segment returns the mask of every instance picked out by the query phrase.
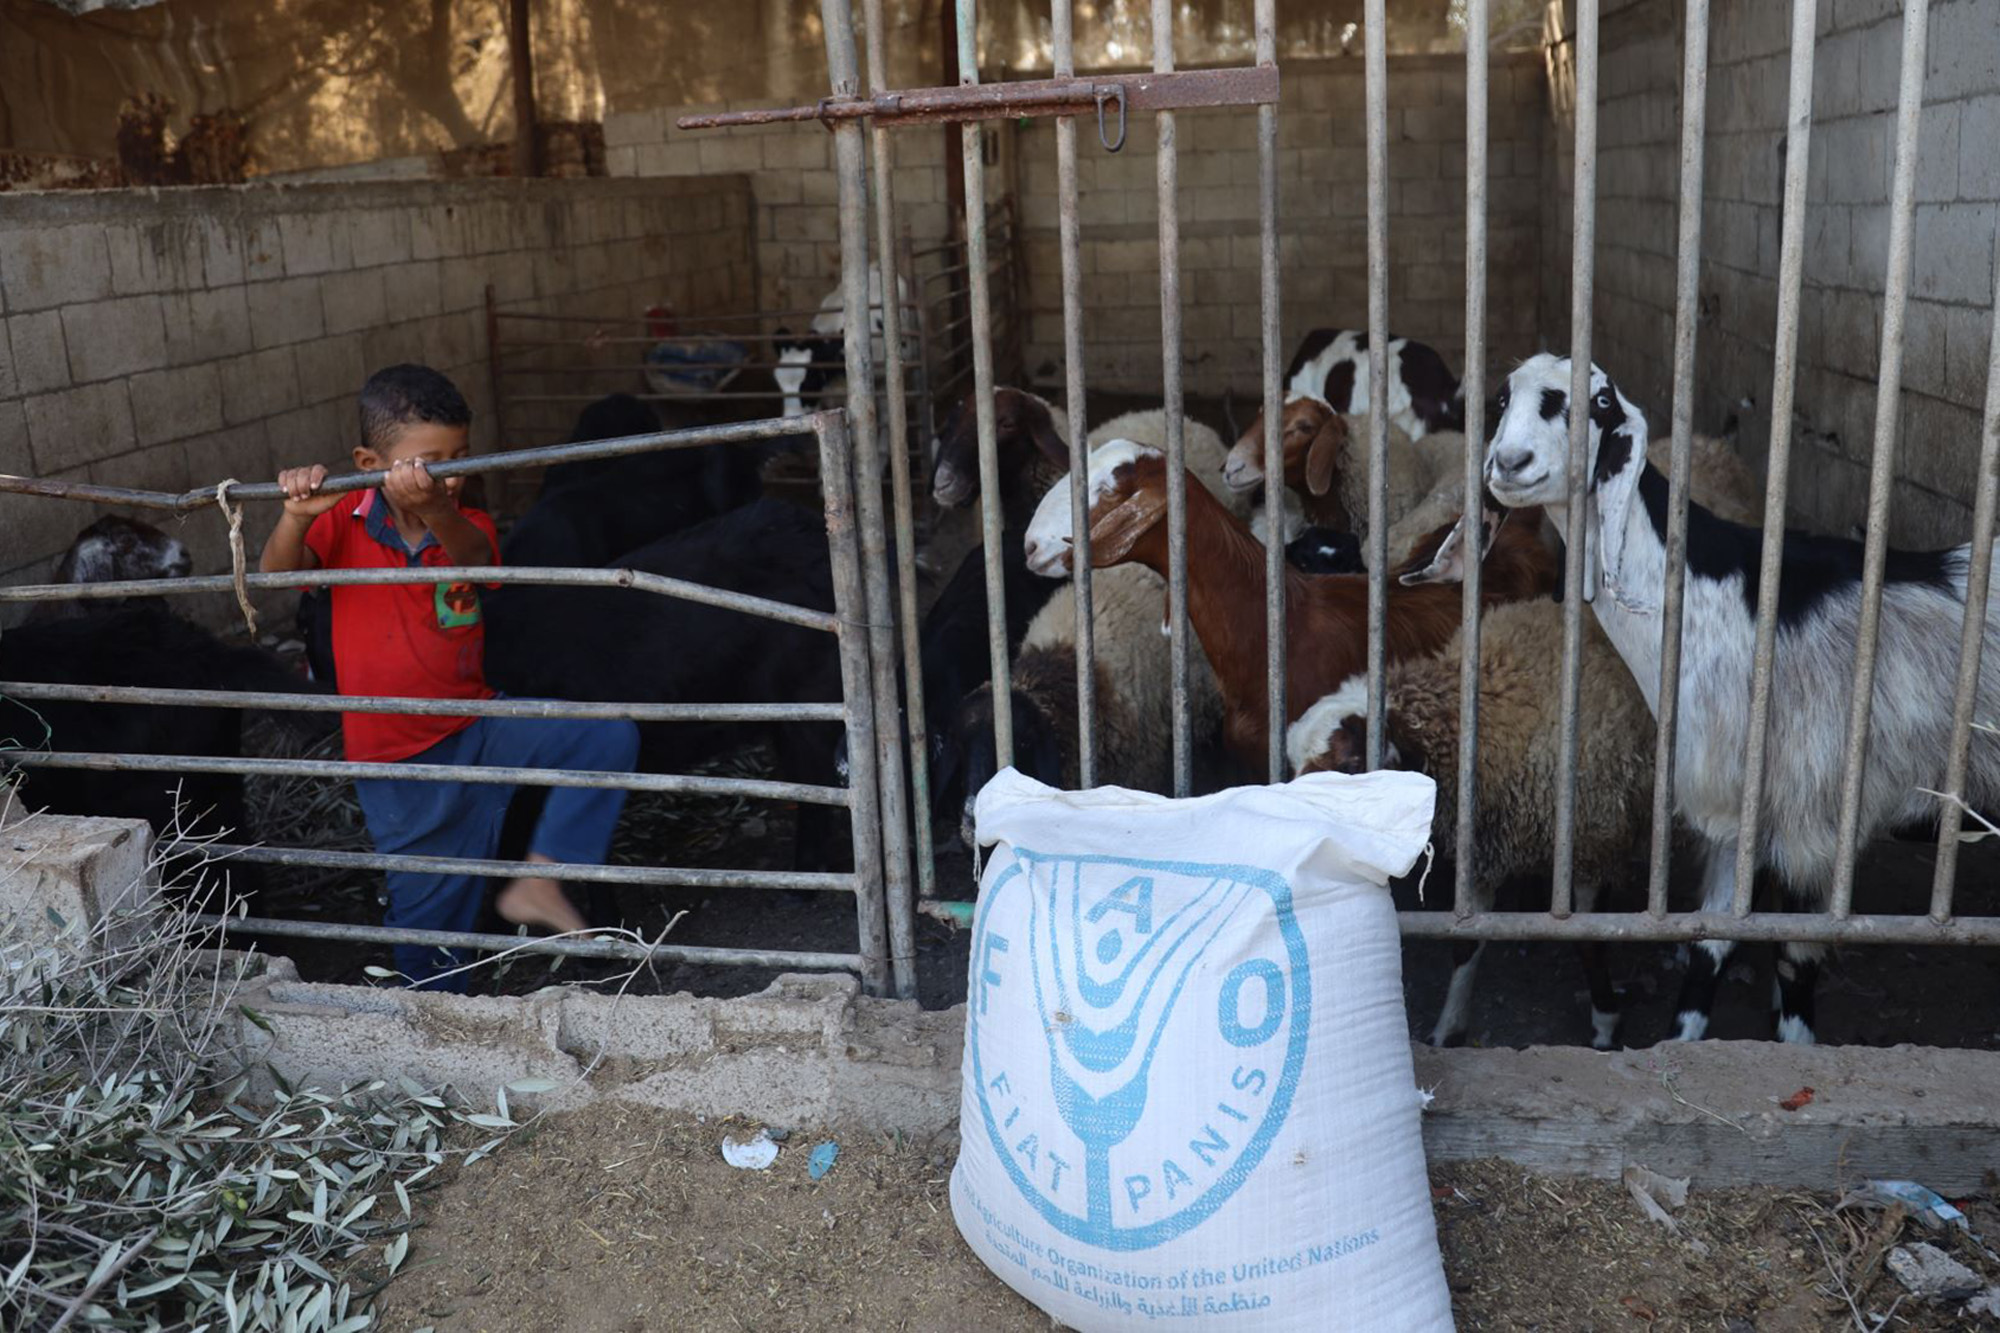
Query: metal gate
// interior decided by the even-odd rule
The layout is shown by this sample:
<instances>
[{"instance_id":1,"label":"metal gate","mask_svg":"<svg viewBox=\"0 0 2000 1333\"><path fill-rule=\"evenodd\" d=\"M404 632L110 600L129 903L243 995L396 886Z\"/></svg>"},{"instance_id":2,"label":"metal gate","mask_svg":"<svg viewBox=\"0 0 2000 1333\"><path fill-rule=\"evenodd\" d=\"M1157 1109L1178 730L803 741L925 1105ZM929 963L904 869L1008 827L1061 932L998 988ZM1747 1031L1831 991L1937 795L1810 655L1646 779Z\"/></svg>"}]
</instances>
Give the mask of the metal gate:
<instances>
[{"instance_id":1,"label":"metal gate","mask_svg":"<svg viewBox=\"0 0 2000 1333\"><path fill-rule=\"evenodd\" d=\"M2000 919L1955 919L1952 894L2000 473L2000 325L1983 432L1967 612L1932 907L1928 916L1857 916L1851 911L1862 779L1889 528L1928 0L1907 0L1867 546L1838 859L1830 910L1820 916L1751 911L1761 809L1795 381L1813 75L1815 0L1794 0L1774 404L1757 616L1751 742L1743 804L1736 898L1728 912L1669 913L1668 886L1687 531L1709 0L1686 0L1667 580L1647 908L1642 914L1574 914L1572 884L1583 598L1565 600L1554 897L1549 912L1474 911L1480 577L1470 561L1461 604L1465 640L1454 912L1402 914L1411 937L2000 943ZM955 121L963 133L974 369L997 753L1011 757L983 181L977 121L1014 116L1055 116L1066 372L1073 477L1086 469L1076 120L1093 124L1109 150L1130 114L1152 113L1157 123L1163 400L1168 425L1169 632L1173 665L1173 789L1190 790L1185 472L1175 123L1181 111L1253 104L1257 109L1265 477L1281 477L1275 0L1255 0L1256 66L1176 73L1170 0L1152 0L1152 74L1077 76L1070 0L1052 0L1053 78L979 87L974 36L977 0L955 0L961 86L891 90L886 81L881 0L864 0L869 94L862 94L850 0L822 0L832 95L815 106L688 118L684 130L739 123L820 122L836 135L849 330L866 300L868 185L863 124L872 139L877 253L890 253L894 130ZM1370 468L1368 767L1383 762L1386 593L1388 227L1386 0L1365 0ZM1489 0L1467 0L1465 494L1481 492L1486 424L1486 296ZM1600 0L1576 0L1572 403L1589 399ZM919 680L908 470L894 460L892 516L862 487L861 511L877 672L892 672L891 599L879 536L892 518L897 536L902 653L909 680ZM1094 784L1090 571L1085 487L1073 486L1080 757L1084 786ZM1265 567L1270 777L1283 780L1286 717L1282 543L1270 542ZM922 710L907 708L915 796L916 881L928 898L930 868ZM895 727L880 728L882 803L892 848L908 815ZM892 855L888 866L892 938L901 956L913 893L909 866ZM1574 512L1585 494L1589 417L1571 417L1569 497ZM891 331L886 384L890 438L903 439L902 368ZM873 403L853 399L857 449L866 476L876 438ZM847 339L850 382L873 383L867 339ZM1566 547L1567 587L1582 587L1584 542Z\"/></svg>"},{"instance_id":2,"label":"metal gate","mask_svg":"<svg viewBox=\"0 0 2000 1333\"><path fill-rule=\"evenodd\" d=\"M850 743L852 780L844 787L705 775L599 773L481 766L7 750L5 762L28 768L298 776L317 779L374 778L559 787L593 787L812 803L849 812L855 868L845 873L573 865L299 849L200 840L185 847L204 857L284 865L501 877L538 874L580 883L839 892L854 897L857 941L852 953L687 946L660 941L546 939L231 915L205 918L206 923L240 934L633 960L857 972L872 994L890 991L891 972L881 874L884 848L874 766L877 701L869 659L849 433L844 413L834 412L496 454L431 465L434 477L481 475L706 444L742 445L806 431L815 437L823 482L835 609L831 613L627 569L503 567L304 571L0 589L0 604L192 594L276 590L364 584L467 583L616 587L718 607L831 635L837 643L842 697L838 702L672 703L582 703L514 699L452 700L0 682L0 694L18 699L382 714L558 718L617 718L660 723L811 721L845 724ZM236 484L176 494L1 476L0 489L181 515L210 506L283 500L276 483ZM331 494L379 485L382 472L329 477L321 492ZM909 973L907 957L898 956L897 973Z\"/></svg>"}]
</instances>

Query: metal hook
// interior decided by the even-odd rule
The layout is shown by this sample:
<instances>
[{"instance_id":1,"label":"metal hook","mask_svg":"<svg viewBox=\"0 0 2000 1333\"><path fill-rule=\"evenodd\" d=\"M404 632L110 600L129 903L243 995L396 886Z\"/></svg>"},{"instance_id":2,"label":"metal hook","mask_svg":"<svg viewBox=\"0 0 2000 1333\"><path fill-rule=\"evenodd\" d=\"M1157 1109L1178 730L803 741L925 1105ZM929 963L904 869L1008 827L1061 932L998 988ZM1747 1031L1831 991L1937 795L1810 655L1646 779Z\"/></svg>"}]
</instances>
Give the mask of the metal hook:
<instances>
[{"instance_id":1,"label":"metal hook","mask_svg":"<svg viewBox=\"0 0 2000 1333\"><path fill-rule=\"evenodd\" d=\"M1127 109L1125 91L1122 86L1110 85L1094 89L1094 98L1100 142L1107 152L1118 153L1126 143L1127 131L1126 115ZM1118 110L1117 136L1115 142L1107 138L1105 116L1106 101L1116 98Z\"/></svg>"}]
</instances>

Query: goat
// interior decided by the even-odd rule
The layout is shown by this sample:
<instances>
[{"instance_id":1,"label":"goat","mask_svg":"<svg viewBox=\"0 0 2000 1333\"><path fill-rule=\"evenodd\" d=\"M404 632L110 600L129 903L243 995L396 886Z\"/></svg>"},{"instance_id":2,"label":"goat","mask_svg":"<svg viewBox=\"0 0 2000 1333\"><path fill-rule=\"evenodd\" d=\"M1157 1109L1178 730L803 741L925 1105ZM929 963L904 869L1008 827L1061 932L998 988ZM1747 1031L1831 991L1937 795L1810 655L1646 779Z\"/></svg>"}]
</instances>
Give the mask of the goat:
<instances>
[{"instance_id":1,"label":"goat","mask_svg":"<svg viewBox=\"0 0 2000 1333\"><path fill-rule=\"evenodd\" d=\"M1765 784L1755 862L1773 872L1792 901L1823 909L1837 869L1837 821L1861 604L1863 547L1857 542L1787 532L1780 581ZM1708 844L1703 886L1704 910L1728 912L1734 893L1763 532L1723 520L1693 503L1689 518L1674 798L1677 812ZM1933 809L1919 788L1941 788L1950 747L1960 625L1965 613L1969 549L1888 552L1859 827L1863 839ZM1585 598L1656 714L1669 483L1648 461L1645 417L1603 370L1591 367ZM1498 428L1485 456L1487 488L1502 505L1542 505L1566 540L1585 539L1567 508L1570 362L1544 353L1517 367L1500 394ZM1813 1041L1813 999L1823 946L1788 941L1780 946L1775 1001L1777 1036L1792 1043ZM1704 940L1693 950L1677 1013L1680 1039L1705 1036L1714 993L1733 942ZM1976 806L2000 800L2000 738L1973 733L1965 798ZM1983 608L1984 653L1978 691L1981 717L2000 714L2000 617Z\"/></svg>"},{"instance_id":2,"label":"goat","mask_svg":"<svg viewBox=\"0 0 2000 1333\"><path fill-rule=\"evenodd\" d=\"M1481 631L1473 908L1490 911L1500 888L1516 875L1548 873L1553 863L1555 793L1561 740L1560 671L1561 607L1542 599L1495 607L1483 620ZM1580 695L1591 725L1582 732L1578 758L1574 888L1578 910L1590 911L1648 832L1653 775L1654 727L1643 698L1604 634L1592 624L1584 636ZM1394 662L1385 674L1387 764L1424 772L1437 782L1433 842L1449 856L1455 846L1461 662L1464 648L1462 631L1438 654ZM1306 710L1287 732L1287 755L1295 771L1365 772L1367 700L1366 676L1357 675ZM1432 1039L1437 1046L1455 1045L1465 1037L1478 961L1485 943L1455 942L1453 975ZM1599 944L1580 945L1591 1000L1594 1047L1608 1050L1615 1041L1620 1009Z\"/></svg>"},{"instance_id":3,"label":"goat","mask_svg":"<svg viewBox=\"0 0 2000 1333\"><path fill-rule=\"evenodd\" d=\"M487 628L486 677L503 694L579 701L702 702L838 701L842 687L834 638L827 633L674 598L621 589L516 586L484 595ZM823 518L801 507L761 498L625 555L623 567L820 610L833 610L832 578ZM770 739L785 780L830 783L837 723L740 724L675 722L641 724L641 769L677 773L749 734ZM795 858L803 865L831 831L826 807L801 804Z\"/></svg>"},{"instance_id":4,"label":"goat","mask_svg":"<svg viewBox=\"0 0 2000 1333\"><path fill-rule=\"evenodd\" d=\"M794 335L782 328L773 337L778 363L772 374L784 396L783 416L796 416L804 414L809 400L817 405L833 383L844 380L844 287L837 285L823 297L805 335ZM873 365L880 367L885 359L882 276L878 266L870 264L868 278L869 324ZM905 361L913 361L917 354L913 335L906 327L903 338ZM896 300L908 302L908 282L899 274L896 279Z\"/></svg>"},{"instance_id":5,"label":"goat","mask_svg":"<svg viewBox=\"0 0 2000 1333\"><path fill-rule=\"evenodd\" d=\"M1201 487L1187 487L1188 615L1217 676L1225 706L1223 735L1226 746L1249 771L1262 770L1268 737L1263 551L1243 524ZM1288 721L1366 666L1368 578L1351 575L1310 576L1286 570ZM1157 450L1121 439L1102 446L1091 456L1089 514L1092 562L1102 568L1136 561L1164 577L1167 568L1166 461ZM1488 605L1545 595L1554 587L1554 561L1529 522L1502 523L1489 511L1483 526L1496 534L1486 561L1481 593ZM1390 585L1387 656L1392 660L1433 652L1444 646L1459 624L1459 591L1425 584L1406 588ZM1026 532L1028 564L1035 571L1057 577L1071 565L1070 506L1066 479L1046 496ZM1447 566L1458 556L1440 546L1446 528L1412 550L1410 567Z\"/></svg>"},{"instance_id":6,"label":"goat","mask_svg":"<svg viewBox=\"0 0 2000 1333\"><path fill-rule=\"evenodd\" d=\"M1286 561L1294 568L1305 574L1357 574L1365 572L1360 540L1352 534L1318 526L1304 528L1285 548Z\"/></svg>"},{"instance_id":7,"label":"goat","mask_svg":"<svg viewBox=\"0 0 2000 1333\"><path fill-rule=\"evenodd\" d=\"M1436 430L1464 431L1461 383L1437 351L1425 344L1391 334L1387 349L1387 409L1391 422L1414 441ZM1368 331L1321 328L1305 335L1285 374L1286 395L1308 395L1328 401L1341 414L1366 410L1370 400ZM1261 421L1251 429L1261 440Z\"/></svg>"},{"instance_id":8,"label":"goat","mask_svg":"<svg viewBox=\"0 0 2000 1333\"><path fill-rule=\"evenodd\" d=\"M21 626L0 637L0 679L53 683L294 693L313 692L298 674L260 647L230 644L149 600ZM181 706L0 699L0 733L6 749L237 758L242 755L242 709L229 706ZM145 819L158 834L223 835L250 841L242 777L233 774L80 770L35 767L25 774L29 803L61 813ZM253 867L236 873L253 886L258 878Z\"/></svg>"},{"instance_id":9,"label":"goat","mask_svg":"<svg viewBox=\"0 0 2000 1333\"><path fill-rule=\"evenodd\" d=\"M108 514L83 529L55 565L51 581L63 585L187 577L193 568L190 553L181 541L148 522ZM134 599L79 599L35 603L26 618L35 622L97 614L114 606L130 605Z\"/></svg>"}]
</instances>

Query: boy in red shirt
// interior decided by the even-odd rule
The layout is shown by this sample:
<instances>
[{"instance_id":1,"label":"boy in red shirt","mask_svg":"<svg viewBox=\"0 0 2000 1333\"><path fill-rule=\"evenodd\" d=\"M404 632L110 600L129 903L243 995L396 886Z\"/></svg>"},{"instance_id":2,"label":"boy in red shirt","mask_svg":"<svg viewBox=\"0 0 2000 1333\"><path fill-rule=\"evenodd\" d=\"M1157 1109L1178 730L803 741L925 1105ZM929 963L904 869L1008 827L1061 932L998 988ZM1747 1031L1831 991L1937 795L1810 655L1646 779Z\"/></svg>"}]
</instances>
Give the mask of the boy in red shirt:
<instances>
[{"instance_id":1,"label":"boy in red shirt","mask_svg":"<svg viewBox=\"0 0 2000 1333\"><path fill-rule=\"evenodd\" d=\"M400 364L375 373L360 391L361 445L352 452L357 470L388 472L380 488L328 496L317 493L328 472L320 465L283 470L277 480L287 495L283 515L261 554L263 571L497 565L499 544L489 515L458 504L462 478L434 479L426 466L467 455L470 409L449 379L428 367ZM494 698L483 677L483 625L477 588L461 584L336 586L332 595L334 657L343 693L443 699ZM637 756L638 732L631 722L345 713L342 726L348 760L631 772ZM512 786L408 779L356 781L365 818L379 853L485 859L495 856ZM621 789L551 788L526 859L543 864L603 862L627 793ZM484 900L484 880L476 875L391 872L387 876L387 926L466 932L475 929ZM588 928L555 879L531 876L511 880L494 899L497 912L508 921L563 932ZM434 947L398 945L397 966L418 986L456 965L453 955ZM463 989L463 976L440 980L439 988Z\"/></svg>"}]
</instances>

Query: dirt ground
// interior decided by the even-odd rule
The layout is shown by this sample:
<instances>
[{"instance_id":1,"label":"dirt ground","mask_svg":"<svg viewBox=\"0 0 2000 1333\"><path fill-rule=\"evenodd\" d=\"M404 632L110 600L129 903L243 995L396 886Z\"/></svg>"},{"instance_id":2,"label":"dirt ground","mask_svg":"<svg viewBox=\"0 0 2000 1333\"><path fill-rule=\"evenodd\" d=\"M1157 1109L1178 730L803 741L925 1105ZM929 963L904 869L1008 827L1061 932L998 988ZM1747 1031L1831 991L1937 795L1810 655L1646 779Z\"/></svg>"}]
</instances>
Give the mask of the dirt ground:
<instances>
[{"instance_id":1,"label":"dirt ground","mask_svg":"<svg viewBox=\"0 0 2000 1333\"><path fill-rule=\"evenodd\" d=\"M842 1134L838 1162L821 1181L808 1179L807 1154L828 1136L794 1129L768 1172L736 1171L719 1158L721 1137L753 1128L618 1105L547 1118L492 1158L460 1171L427 1197L411 1261L377 1306L385 1330L454 1333L639 1333L643 1330L1049 1330L1052 1321L991 1275L957 1236L946 1188L953 1148ZM1997 1325L1913 1301L1882 1267L1882 1255L1900 1240L1930 1239L1994 1282L2000 1261L1963 1235L1928 1232L1897 1214L1832 1209L1833 1198L1772 1189L1693 1190L1675 1235L1646 1220L1620 1184L1536 1176L1504 1163L1484 1162L1432 1170L1433 1198L1457 1326L1469 1330L1716 1330L1720 1333L1797 1333L1842 1329L1943 1330ZM1976 1233L2000 1236L2000 1211L1981 1199L1965 1205Z\"/></svg>"}]
</instances>

